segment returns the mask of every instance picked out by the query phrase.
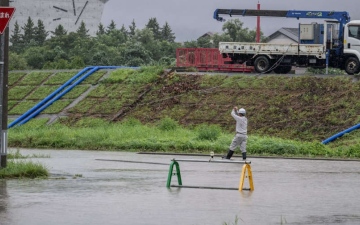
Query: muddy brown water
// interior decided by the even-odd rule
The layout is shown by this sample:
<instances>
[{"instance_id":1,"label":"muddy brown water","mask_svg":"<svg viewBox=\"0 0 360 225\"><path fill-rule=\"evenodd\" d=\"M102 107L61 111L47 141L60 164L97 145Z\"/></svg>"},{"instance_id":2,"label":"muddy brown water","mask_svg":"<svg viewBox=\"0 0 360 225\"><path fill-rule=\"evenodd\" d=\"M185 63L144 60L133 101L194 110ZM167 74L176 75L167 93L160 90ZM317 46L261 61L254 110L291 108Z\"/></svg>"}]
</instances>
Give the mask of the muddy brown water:
<instances>
[{"instance_id":1,"label":"muddy brown water","mask_svg":"<svg viewBox=\"0 0 360 225\"><path fill-rule=\"evenodd\" d=\"M0 225L97 225L101 224L112 225L124 224L139 225L160 225L164 224L183 225L208 225L237 224L257 225L273 224L360 224L360 162L348 161L329 161L250 158L255 191L245 191L208 189L166 188L170 162L171 158L194 159L209 159L205 156L196 156L143 155L134 153L67 150L47 150L21 149L20 152L25 155L38 154L49 155L51 158L32 158L33 162L40 162L49 168L52 179L42 180L12 180L0 181ZM238 188L242 165L235 164L179 162L183 185ZM135 161L144 163L109 161L101 161L96 159ZM173 175L171 184L177 184L177 178Z\"/></svg>"}]
</instances>

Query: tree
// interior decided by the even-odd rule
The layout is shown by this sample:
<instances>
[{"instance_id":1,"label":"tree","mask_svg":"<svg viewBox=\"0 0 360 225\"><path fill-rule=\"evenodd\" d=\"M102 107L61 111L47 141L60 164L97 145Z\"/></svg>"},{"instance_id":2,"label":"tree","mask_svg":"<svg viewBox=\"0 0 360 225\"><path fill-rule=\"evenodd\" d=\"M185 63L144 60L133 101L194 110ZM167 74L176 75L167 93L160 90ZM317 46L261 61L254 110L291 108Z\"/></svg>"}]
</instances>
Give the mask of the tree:
<instances>
[{"instance_id":1,"label":"tree","mask_svg":"<svg viewBox=\"0 0 360 225\"><path fill-rule=\"evenodd\" d=\"M86 26L84 22L82 21L79 28L78 28L76 32L79 37L82 38L88 38L91 36L88 34L89 30L85 28L87 27Z\"/></svg>"},{"instance_id":2,"label":"tree","mask_svg":"<svg viewBox=\"0 0 360 225\"><path fill-rule=\"evenodd\" d=\"M14 52L9 52L9 70L23 70L27 69L27 65L26 61L22 55L19 55Z\"/></svg>"},{"instance_id":3,"label":"tree","mask_svg":"<svg viewBox=\"0 0 360 225\"><path fill-rule=\"evenodd\" d=\"M212 37L213 44L214 48L218 48L219 46L219 42L230 42L232 41L229 35L225 34L214 34Z\"/></svg>"},{"instance_id":4,"label":"tree","mask_svg":"<svg viewBox=\"0 0 360 225\"><path fill-rule=\"evenodd\" d=\"M161 39L169 42L174 42L175 40L175 36L173 32L172 31L172 30L167 22L166 21L164 25L161 29Z\"/></svg>"},{"instance_id":5,"label":"tree","mask_svg":"<svg viewBox=\"0 0 360 225\"><path fill-rule=\"evenodd\" d=\"M16 21L14 25L14 29L13 33L10 37L10 44L11 42L10 51L12 51L18 53L20 53L23 49L24 46L22 38L22 34L20 32L20 27L17 21Z\"/></svg>"},{"instance_id":6,"label":"tree","mask_svg":"<svg viewBox=\"0 0 360 225\"><path fill-rule=\"evenodd\" d=\"M242 22L238 19L233 19L224 23L222 29L226 35L228 35L231 39L231 41L236 42L255 42L256 35L256 31L252 31L247 28L243 28L243 22Z\"/></svg>"},{"instance_id":7,"label":"tree","mask_svg":"<svg viewBox=\"0 0 360 225\"><path fill-rule=\"evenodd\" d=\"M124 34L127 40L128 36L128 32L124 25L125 24L123 24L120 30L120 32Z\"/></svg>"},{"instance_id":8,"label":"tree","mask_svg":"<svg viewBox=\"0 0 360 225\"><path fill-rule=\"evenodd\" d=\"M39 19L37 25L34 29L34 39L38 44L38 45L42 46L44 43L48 35L48 31L45 30L45 27L42 20Z\"/></svg>"},{"instance_id":9,"label":"tree","mask_svg":"<svg viewBox=\"0 0 360 225\"><path fill-rule=\"evenodd\" d=\"M154 37L154 33L148 28L144 28L144 29L136 31L135 39L144 45L153 44L153 43L155 39Z\"/></svg>"},{"instance_id":10,"label":"tree","mask_svg":"<svg viewBox=\"0 0 360 225\"><path fill-rule=\"evenodd\" d=\"M116 25L114 21L112 19L111 22L107 28L106 31L107 35L108 34L115 30L116 30Z\"/></svg>"},{"instance_id":11,"label":"tree","mask_svg":"<svg viewBox=\"0 0 360 225\"><path fill-rule=\"evenodd\" d=\"M162 54L161 53L161 58L166 57L170 58L175 60L176 54L176 49L181 47L181 43L175 43L177 42L172 43L167 41L161 41L159 44L159 50Z\"/></svg>"},{"instance_id":12,"label":"tree","mask_svg":"<svg viewBox=\"0 0 360 225\"><path fill-rule=\"evenodd\" d=\"M23 40L25 45L30 43L34 38L34 33L35 29L33 20L29 17L28 18L27 23L22 27L24 35L23 33Z\"/></svg>"},{"instance_id":13,"label":"tree","mask_svg":"<svg viewBox=\"0 0 360 225\"><path fill-rule=\"evenodd\" d=\"M129 36L131 37L135 36L136 26L134 18L130 26L129 27Z\"/></svg>"},{"instance_id":14,"label":"tree","mask_svg":"<svg viewBox=\"0 0 360 225\"><path fill-rule=\"evenodd\" d=\"M120 45L126 42L127 40L127 34L122 32L120 31L122 30L113 30L111 33L101 36L101 38L97 38L97 44L103 44L107 46L113 46L115 47Z\"/></svg>"},{"instance_id":15,"label":"tree","mask_svg":"<svg viewBox=\"0 0 360 225\"><path fill-rule=\"evenodd\" d=\"M44 59L45 51L46 51L44 47L30 47L25 51L24 56L26 60L28 65L34 69L42 69L42 68L45 63L45 57Z\"/></svg>"},{"instance_id":16,"label":"tree","mask_svg":"<svg viewBox=\"0 0 360 225\"><path fill-rule=\"evenodd\" d=\"M152 60L149 52L145 49L141 43L132 41L126 43L126 47L123 53L122 52L123 56L122 58L126 60L125 63L125 65L130 66L139 66L148 64L153 61Z\"/></svg>"},{"instance_id":17,"label":"tree","mask_svg":"<svg viewBox=\"0 0 360 225\"><path fill-rule=\"evenodd\" d=\"M74 56L73 58L72 56L69 66L69 68L74 69L79 69L85 67L85 64L83 58L79 56Z\"/></svg>"},{"instance_id":18,"label":"tree","mask_svg":"<svg viewBox=\"0 0 360 225\"><path fill-rule=\"evenodd\" d=\"M159 23L158 23L156 18L150 18L147 24L146 23L146 28L150 29L153 33L154 34L154 38L157 40L161 40L161 33L159 25Z\"/></svg>"},{"instance_id":19,"label":"tree","mask_svg":"<svg viewBox=\"0 0 360 225\"><path fill-rule=\"evenodd\" d=\"M212 48L214 47L213 44L211 37L207 36L203 37L198 38L197 42L197 46L203 48Z\"/></svg>"},{"instance_id":20,"label":"tree","mask_svg":"<svg viewBox=\"0 0 360 225\"><path fill-rule=\"evenodd\" d=\"M101 22L98 27L98 31L96 33L97 36L100 36L105 34L106 33L105 28Z\"/></svg>"},{"instance_id":21,"label":"tree","mask_svg":"<svg viewBox=\"0 0 360 225\"><path fill-rule=\"evenodd\" d=\"M60 37L66 35L67 35L67 30L64 30L66 29L62 26L64 25L59 24L55 29L55 30L51 32L56 38L56 36Z\"/></svg>"},{"instance_id":22,"label":"tree","mask_svg":"<svg viewBox=\"0 0 360 225\"><path fill-rule=\"evenodd\" d=\"M193 41L185 41L184 43L184 47L187 48L194 48L198 47L198 45L197 41L191 40Z\"/></svg>"}]
</instances>

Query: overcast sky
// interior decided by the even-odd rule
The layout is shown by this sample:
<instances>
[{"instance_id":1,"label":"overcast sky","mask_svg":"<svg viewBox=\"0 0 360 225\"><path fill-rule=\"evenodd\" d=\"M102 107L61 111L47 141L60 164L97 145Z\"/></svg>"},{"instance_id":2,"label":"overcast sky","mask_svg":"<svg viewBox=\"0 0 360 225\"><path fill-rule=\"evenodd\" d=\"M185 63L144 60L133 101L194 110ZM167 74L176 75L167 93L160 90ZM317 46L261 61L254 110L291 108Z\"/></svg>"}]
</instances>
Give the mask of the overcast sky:
<instances>
[{"instance_id":1,"label":"overcast sky","mask_svg":"<svg viewBox=\"0 0 360 225\"><path fill-rule=\"evenodd\" d=\"M198 37L207 32L221 32L223 23L213 19L213 14L216 8L229 9L256 9L258 0L150 0L110 0L105 5L102 17L102 22L106 27L113 19L119 29L123 23L127 29L134 18L137 28L142 29L150 18L156 17L161 28L167 21L176 36L176 41L185 41L196 40ZM282 10L311 10L326 11L330 10L339 11L348 11L352 20L360 19L360 0L259 0L261 5L261 9ZM316 22L321 23L321 20L306 19L304 20L298 20L291 18L284 18L262 17L261 22L261 29L266 37L282 27L297 27L299 22L306 23ZM252 29L256 29L256 17L241 17L237 16L232 18L238 18L243 22L245 27ZM224 16L225 19L230 19L230 16Z\"/></svg>"}]
</instances>

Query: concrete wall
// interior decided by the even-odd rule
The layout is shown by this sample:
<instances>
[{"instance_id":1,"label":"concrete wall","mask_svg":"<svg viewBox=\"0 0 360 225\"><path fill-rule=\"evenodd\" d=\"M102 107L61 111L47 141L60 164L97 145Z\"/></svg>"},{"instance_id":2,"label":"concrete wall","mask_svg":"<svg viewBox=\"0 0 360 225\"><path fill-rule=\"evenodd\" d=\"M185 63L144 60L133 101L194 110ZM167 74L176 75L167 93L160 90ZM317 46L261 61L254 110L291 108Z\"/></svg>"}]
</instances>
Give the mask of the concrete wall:
<instances>
[{"instance_id":1,"label":"concrete wall","mask_svg":"<svg viewBox=\"0 0 360 225\"><path fill-rule=\"evenodd\" d=\"M10 34L12 34L16 20L20 27L22 27L26 24L29 17L33 20L35 26L37 26L38 20L42 20L47 31L53 31L61 23L68 32L76 31L80 25L82 20L84 21L88 30L90 35L95 36L98 26L101 21L104 5L109 0L14 0L9 4L17 9L16 10L9 24L10 30ZM57 10L55 7L62 8Z\"/></svg>"}]
</instances>

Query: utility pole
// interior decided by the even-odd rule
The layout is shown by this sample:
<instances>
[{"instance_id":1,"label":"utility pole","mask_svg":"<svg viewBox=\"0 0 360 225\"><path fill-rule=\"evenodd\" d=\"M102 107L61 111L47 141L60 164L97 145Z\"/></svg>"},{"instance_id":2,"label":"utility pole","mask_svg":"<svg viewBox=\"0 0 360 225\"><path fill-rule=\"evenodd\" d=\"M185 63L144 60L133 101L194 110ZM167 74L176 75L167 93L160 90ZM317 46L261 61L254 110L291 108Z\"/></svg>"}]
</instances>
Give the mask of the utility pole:
<instances>
[{"instance_id":1,"label":"utility pole","mask_svg":"<svg viewBox=\"0 0 360 225\"><path fill-rule=\"evenodd\" d=\"M4 32L0 35L0 168L4 168L7 167L7 128L8 110L7 112L8 104L8 66L9 60L8 62L9 44L9 29L10 28L6 27ZM0 7L9 7L9 0L0 0Z\"/></svg>"},{"instance_id":2,"label":"utility pole","mask_svg":"<svg viewBox=\"0 0 360 225\"><path fill-rule=\"evenodd\" d=\"M257 16L257 22L256 37L256 43L260 43L260 29L261 31L260 26L260 16ZM260 10L260 4L258 0L257 9L258 10Z\"/></svg>"}]
</instances>

